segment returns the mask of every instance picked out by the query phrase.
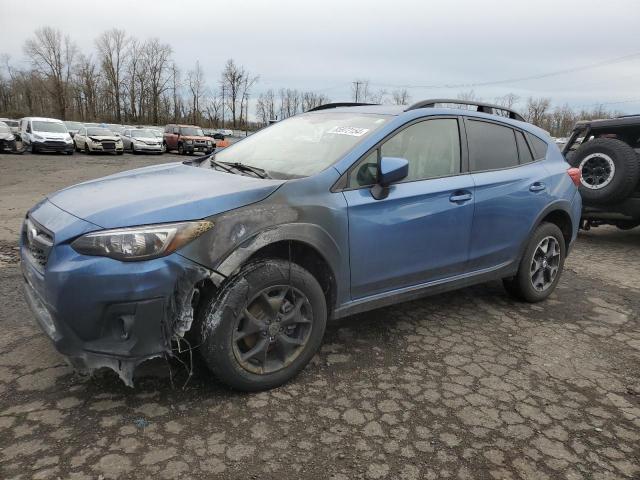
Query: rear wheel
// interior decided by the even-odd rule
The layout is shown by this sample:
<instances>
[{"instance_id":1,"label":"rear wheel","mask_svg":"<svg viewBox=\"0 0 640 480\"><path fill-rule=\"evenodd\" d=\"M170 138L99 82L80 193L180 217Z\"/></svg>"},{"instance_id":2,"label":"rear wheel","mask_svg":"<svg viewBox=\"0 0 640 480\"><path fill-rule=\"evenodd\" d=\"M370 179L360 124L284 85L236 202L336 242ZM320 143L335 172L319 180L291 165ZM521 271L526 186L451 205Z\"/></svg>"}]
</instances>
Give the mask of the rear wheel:
<instances>
[{"instance_id":1,"label":"rear wheel","mask_svg":"<svg viewBox=\"0 0 640 480\"><path fill-rule=\"evenodd\" d=\"M503 283L508 293L517 298L529 302L538 302L544 300L555 290L563 269L566 252L566 247L564 237L559 227L551 223L542 223L534 232L528 243L519 265L518 272L514 277L503 279Z\"/></svg>"},{"instance_id":2,"label":"rear wheel","mask_svg":"<svg viewBox=\"0 0 640 480\"><path fill-rule=\"evenodd\" d=\"M216 299L212 300L203 319L201 331L202 339L201 353L206 363L219 379L233 388L245 391L255 391L273 388L283 384L299 373L311 359L320 346L325 329L327 317L326 301L321 287L313 276L299 265L276 259L267 259L247 266L225 286Z\"/></svg>"}]
</instances>

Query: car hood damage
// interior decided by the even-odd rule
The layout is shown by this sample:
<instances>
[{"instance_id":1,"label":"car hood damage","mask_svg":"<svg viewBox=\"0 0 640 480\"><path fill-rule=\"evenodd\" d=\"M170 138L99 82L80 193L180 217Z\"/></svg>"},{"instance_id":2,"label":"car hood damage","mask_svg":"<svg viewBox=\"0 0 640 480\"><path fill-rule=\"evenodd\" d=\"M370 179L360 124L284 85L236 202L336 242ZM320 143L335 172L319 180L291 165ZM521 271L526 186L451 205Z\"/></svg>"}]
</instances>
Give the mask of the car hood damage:
<instances>
[{"instance_id":1,"label":"car hood damage","mask_svg":"<svg viewBox=\"0 0 640 480\"><path fill-rule=\"evenodd\" d=\"M60 191L48 197L49 201L70 214L104 228L114 228L200 219L260 201L275 191L285 181L281 180L261 179L188 166L181 163L172 163L133 170L76 185Z\"/></svg>"}]
</instances>

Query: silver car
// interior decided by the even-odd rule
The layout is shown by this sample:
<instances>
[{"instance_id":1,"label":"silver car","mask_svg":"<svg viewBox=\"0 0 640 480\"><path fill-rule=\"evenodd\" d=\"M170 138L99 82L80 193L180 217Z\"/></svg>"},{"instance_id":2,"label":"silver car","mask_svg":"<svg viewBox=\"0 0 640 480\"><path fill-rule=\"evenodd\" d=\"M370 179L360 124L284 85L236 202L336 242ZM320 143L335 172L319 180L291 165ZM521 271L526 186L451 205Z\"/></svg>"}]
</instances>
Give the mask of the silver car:
<instances>
[{"instance_id":1,"label":"silver car","mask_svg":"<svg viewBox=\"0 0 640 480\"><path fill-rule=\"evenodd\" d=\"M131 151L132 153L141 152L152 152L160 154L163 152L162 139L157 137L157 136L151 129L139 129L128 129L124 130L121 136L125 150Z\"/></svg>"}]
</instances>

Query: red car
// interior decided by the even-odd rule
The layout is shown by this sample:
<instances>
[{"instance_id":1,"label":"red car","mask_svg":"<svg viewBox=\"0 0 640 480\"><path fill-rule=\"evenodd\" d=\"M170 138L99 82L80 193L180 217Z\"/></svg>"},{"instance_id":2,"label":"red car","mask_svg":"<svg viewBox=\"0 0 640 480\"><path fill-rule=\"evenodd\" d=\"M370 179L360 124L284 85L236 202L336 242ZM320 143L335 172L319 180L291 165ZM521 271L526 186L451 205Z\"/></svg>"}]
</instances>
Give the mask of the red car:
<instances>
[{"instance_id":1,"label":"red car","mask_svg":"<svg viewBox=\"0 0 640 480\"><path fill-rule=\"evenodd\" d=\"M181 154L192 154L195 152L202 152L207 154L212 153L215 148L215 144L211 138L204 135L203 131L200 127L192 125L184 125L170 124L165 127L163 138L163 142L166 151L176 150Z\"/></svg>"}]
</instances>

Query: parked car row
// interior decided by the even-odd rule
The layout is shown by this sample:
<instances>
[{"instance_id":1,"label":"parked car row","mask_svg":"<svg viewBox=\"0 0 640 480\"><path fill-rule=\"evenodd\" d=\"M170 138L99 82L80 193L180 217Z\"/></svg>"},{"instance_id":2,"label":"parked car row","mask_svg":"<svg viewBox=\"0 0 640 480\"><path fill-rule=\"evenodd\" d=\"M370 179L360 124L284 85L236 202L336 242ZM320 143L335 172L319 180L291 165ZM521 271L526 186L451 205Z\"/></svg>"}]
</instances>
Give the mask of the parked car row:
<instances>
[{"instance_id":1,"label":"parked car row","mask_svg":"<svg viewBox=\"0 0 640 480\"><path fill-rule=\"evenodd\" d=\"M24 151L37 152L61 152L70 155L75 151L82 151L86 153L103 152L121 154L125 151L161 154L166 151L175 150L182 154L192 154L196 152L211 153L217 148L223 148L229 145L222 131L207 130L206 134L200 126L171 124L164 127L141 127L99 123L85 123L40 117L26 117L19 120L0 119L0 151L9 151L19 153ZM16 148L20 142L22 149Z\"/></svg>"}]
</instances>

